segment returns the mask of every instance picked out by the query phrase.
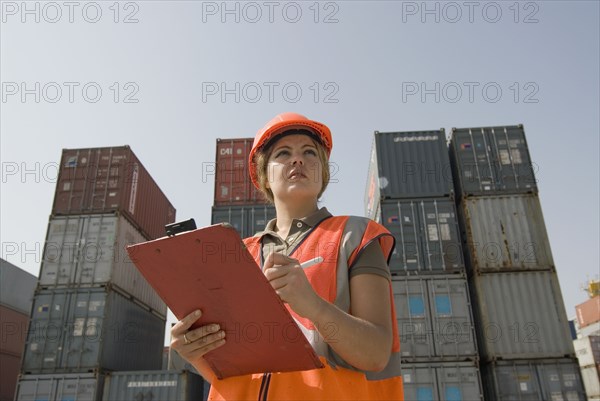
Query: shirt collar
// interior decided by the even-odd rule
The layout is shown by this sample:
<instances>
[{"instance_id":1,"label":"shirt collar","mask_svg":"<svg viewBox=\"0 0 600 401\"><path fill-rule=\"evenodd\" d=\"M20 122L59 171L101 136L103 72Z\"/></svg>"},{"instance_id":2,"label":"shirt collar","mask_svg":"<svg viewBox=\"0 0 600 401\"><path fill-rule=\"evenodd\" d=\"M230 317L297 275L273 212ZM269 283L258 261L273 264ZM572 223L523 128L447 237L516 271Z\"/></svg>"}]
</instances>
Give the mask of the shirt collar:
<instances>
[{"instance_id":1,"label":"shirt collar","mask_svg":"<svg viewBox=\"0 0 600 401\"><path fill-rule=\"evenodd\" d=\"M300 221L309 226L309 227L313 227L326 218L333 216L324 206L315 212L305 217L298 219L293 220L292 224L296 221ZM275 218L267 223L264 231L258 233L254 236L261 237L266 234L277 235L274 230L276 223L277 219Z\"/></svg>"}]
</instances>

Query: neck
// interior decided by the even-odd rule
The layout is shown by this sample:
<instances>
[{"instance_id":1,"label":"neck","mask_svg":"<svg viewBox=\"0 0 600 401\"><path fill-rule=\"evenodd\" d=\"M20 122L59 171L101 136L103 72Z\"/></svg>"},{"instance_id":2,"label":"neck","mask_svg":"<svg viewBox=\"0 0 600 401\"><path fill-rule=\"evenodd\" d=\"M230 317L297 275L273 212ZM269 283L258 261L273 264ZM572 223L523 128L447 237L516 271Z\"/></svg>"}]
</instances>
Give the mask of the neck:
<instances>
[{"instance_id":1,"label":"neck","mask_svg":"<svg viewBox=\"0 0 600 401\"><path fill-rule=\"evenodd\" d=\"M278 202L276 198L275 204L277 220L276 224L278 233L282 238L286 238L289 232L293 220L303 218L317 211L318 207L316 201L312 202L299 202L294 204Z\"/></svg>"}]
</instances>

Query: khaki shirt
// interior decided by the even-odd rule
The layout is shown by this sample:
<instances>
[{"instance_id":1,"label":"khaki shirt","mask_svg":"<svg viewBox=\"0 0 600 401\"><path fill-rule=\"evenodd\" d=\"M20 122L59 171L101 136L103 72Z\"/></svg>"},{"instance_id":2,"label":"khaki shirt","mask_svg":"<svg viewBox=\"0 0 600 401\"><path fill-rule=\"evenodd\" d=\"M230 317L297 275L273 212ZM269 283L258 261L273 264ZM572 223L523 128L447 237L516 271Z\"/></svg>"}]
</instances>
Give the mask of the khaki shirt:
<instances>
[{"instance_id":1,"label":"khaki shirt","mask_svg":"<svg viewBox=\"0 0 600 401\"><path fill-rule=\"evenodd\" d=\"M332 216L324 206L314 213L301 219L294 219L290 228L288 236L284 239L274 231L276 224L276 219L270 220L267 224L264 231L255 235L262 238L263 249L263 259L267 257L271 252L281 253L288 256L293 252L311 230L315 226L320 222L326 218ZM364 251L359 254L353 266L350 268L349 277L353 277L360 274L376 274L391 280L389 268L380 245L376 240L365 247ZM300 263L305 262L300 259Z\"/></svg>"}]
</instances>

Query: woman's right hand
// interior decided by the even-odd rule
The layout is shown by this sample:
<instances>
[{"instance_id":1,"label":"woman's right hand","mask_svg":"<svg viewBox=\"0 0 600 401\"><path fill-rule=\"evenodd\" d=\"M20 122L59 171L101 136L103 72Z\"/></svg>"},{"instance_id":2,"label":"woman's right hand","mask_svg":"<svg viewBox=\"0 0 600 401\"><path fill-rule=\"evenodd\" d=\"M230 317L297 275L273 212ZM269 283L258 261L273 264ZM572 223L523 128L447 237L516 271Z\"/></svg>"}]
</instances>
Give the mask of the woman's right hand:
<instances>
[{"instance_id":1,"label":"woman's right hand","mask_svg":"<svg viewBox=\"0 0 600 401\"><path fill-rule=\"evenodd\" d=\"M195 366L200 364L204 364L203 356L207 353L225 344L225 332L216 324L209 324L190 330L190 328L201 316L201 311L198 310L185 317L174 325L171 329L171 347L178 352L180 356Z\"/></svg>"}]
</instances>

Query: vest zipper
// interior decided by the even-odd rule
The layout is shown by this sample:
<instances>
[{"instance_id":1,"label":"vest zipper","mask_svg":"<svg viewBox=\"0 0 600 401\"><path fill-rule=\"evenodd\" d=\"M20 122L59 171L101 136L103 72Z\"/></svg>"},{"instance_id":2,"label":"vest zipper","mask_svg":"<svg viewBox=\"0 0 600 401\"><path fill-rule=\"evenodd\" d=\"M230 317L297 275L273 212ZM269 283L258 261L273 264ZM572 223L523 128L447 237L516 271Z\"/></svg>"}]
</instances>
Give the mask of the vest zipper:
<instances>
[{"instance_id":1,"label":"vest zipper","mask_svg":"<svg viewBox=\"0 0 600 401\"><path fill-rule=\"evenodd\" d=\"M265 373L263 376L260 387L258 401L267 401L268 392L270 383L271 375L271 373Z\"/></svg>"}]
</instances>

